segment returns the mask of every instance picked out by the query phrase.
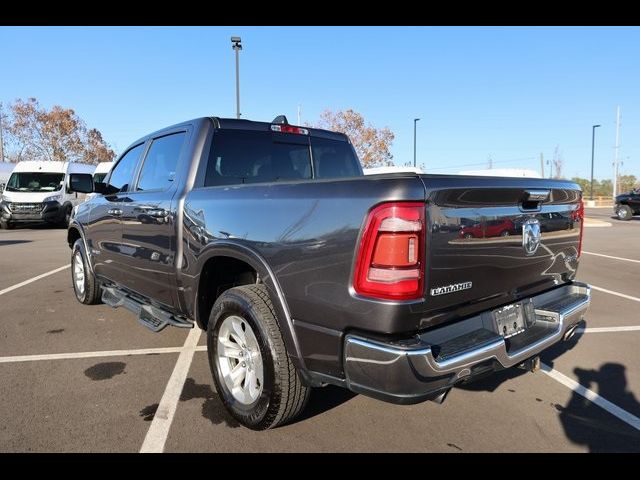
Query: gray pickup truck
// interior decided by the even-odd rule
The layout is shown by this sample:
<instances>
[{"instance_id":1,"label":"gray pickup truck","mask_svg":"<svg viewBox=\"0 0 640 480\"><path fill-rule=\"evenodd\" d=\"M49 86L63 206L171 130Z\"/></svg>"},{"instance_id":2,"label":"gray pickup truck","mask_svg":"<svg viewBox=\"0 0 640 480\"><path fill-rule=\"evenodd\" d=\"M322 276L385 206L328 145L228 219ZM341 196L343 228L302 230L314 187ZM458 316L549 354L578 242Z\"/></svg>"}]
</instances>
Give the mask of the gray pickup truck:
<instances>
[{"instance_id":1,"label":"gray pickup truck","mask_svg":"<svg viewBox=\"0 0 640 480\"><path fill-rule=\"evenodd\" d=\"M74 209L68 232L72 263L72 281L77 300L85 304L104 303L136 312L139 322L156 332L168 325L206 330L209 360L217 393L232 416L251 429L267 429L293 420L304 408L312 387L336 385L389 402L407 404L430 400L442 402L453 386L513 365L534 371L539 365L539 354L554 343L572 336L590 304L590 286L574 281L581 251L583 220L582 194L577 184L561 180L434 175L403 173L364 176L350 139L339 133L289 125L283 116L271 123L206 117L165 128L135 141L119 158L104 183L95 183L90 175L73 174L70 181L73 191L99 194ZM568 221L544 223L560 215Z\"/></svg>"}]
</instances>

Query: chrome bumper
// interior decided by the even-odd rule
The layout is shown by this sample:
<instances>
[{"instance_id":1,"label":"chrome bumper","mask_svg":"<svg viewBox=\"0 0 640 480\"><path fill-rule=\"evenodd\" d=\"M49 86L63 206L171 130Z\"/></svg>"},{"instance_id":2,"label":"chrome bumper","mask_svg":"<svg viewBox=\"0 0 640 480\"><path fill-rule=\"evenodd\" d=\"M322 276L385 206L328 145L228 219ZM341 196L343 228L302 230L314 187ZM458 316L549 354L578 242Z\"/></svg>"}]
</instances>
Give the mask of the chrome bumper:
<instances>
[{"instance_id":1,"label":"chrome bumper","mask_svg":"<svg viewBox=\"0 0 640 480\"><path fill-rule=\"evenodd\" d=\"M517 365L538 354L560 340L581 321L590 304L591 288L587 284L573 283L530 298L536 322L524 332L507 340L499 334L490 312L485 312L466 320L400 341L385 342L354 334L347 335L345 340L344 361L347 386L354 391L396 403L415 403L438 395L458 382L488 372Z\"/></svg>"}]
</instances>

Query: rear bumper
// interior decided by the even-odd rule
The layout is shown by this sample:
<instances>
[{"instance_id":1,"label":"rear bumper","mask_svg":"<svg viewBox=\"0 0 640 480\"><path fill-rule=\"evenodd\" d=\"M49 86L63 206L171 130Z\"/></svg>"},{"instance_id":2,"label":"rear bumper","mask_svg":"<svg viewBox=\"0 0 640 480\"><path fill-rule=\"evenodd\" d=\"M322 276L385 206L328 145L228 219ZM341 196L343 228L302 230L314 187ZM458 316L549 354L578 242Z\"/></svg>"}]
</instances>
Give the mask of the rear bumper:
<instances>
[{"instance_id":1,"label":"rear bumper","mask_svg":"<svg viewBox=\"0 0 640 480\"><path fill-rule=\"evenodd\" d=\"M345 339L344 362L347 387L354 391L395 403L415 403L437 397L455 384L489 372L515 366L537 355L569 334L583 318L590 304L591 292L590 286L579 283L572 283L530 298L536 322L524 332L508 339L499 335L490 312L484 312L474 317L406 339L390 341L371 338L358 334L348 334Z\"/></svg>"}]
</instances>

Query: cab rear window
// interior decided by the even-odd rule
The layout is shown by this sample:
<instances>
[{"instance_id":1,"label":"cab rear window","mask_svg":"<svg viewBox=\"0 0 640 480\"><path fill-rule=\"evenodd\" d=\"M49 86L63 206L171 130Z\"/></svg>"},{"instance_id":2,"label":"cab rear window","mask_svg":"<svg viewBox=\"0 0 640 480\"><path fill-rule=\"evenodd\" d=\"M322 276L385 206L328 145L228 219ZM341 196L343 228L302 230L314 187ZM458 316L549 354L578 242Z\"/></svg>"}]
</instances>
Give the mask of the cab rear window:
<instances>
[{"instance_id":1,"label":"cab rear window","mask_svg":"<svg viewBox=\"0 0 640 480\"><path fill-rule=\"evenodd\" d=\"M331 178L355 176L360 174L355 154L349 143L294 134L233 130L218 130L215 135L207 166L205 186L233 185L253 183L304 180L314 178Z\"/></svg>"}]
</instances>

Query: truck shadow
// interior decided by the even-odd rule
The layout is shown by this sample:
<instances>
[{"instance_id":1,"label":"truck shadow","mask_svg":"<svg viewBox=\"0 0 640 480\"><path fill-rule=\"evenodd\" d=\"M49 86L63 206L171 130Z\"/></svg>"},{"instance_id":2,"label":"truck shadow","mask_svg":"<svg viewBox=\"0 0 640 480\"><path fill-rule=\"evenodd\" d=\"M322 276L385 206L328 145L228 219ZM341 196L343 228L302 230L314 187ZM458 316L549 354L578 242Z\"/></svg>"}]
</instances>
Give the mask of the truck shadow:
<instances>
[{"instance_id":1,"label":"truck shadow","mask_svg":"<svg viewBox=\"0 0 640 480\"><path fill-rule=\"evenodd\" d=\"M347 402L356 396L357 394L346 389L331 385L320 388L315 388L311 390L310 398L306 407L302 413L293 423L301 422L322 414Z\"/></svg>"},{"instance_id":2,"label":"truck shadow","mask_svg":"<svg viewBox=\"0 0 640 480\"><path fill-rule=\"evenodd\" d=\"M19 244L27 243L31 243L33 241L29 240L0 240L0 246L5 246Z\"/></svg>"},{"instance_id":3,"label":"truck shadow","mask_svg":"<svg viewBox=\"0 0 640 480\"><path fill-rule=\"evenodd\" d=\"M640 432L574 391L567 404L563 406L548 400L549 406L559 412L559 419L567 437L573 444L585 446L590 452L640 452ZM614 404L637 418L640 414L640 404L628 387L625 365L610 362L602 364L598 370L588 370L577 367L573 370L579 384L597 393L603 398ZM510 368L487 377L456 387L467 391L495 391L498 387L512 379L530 373L516 368ZM576 333L572 339L555 345L541 355L541 361L553 368L554 360L576 346L584 333ZM535 398L539 402L545 401L541 398Z\"/></svg>"}]
</instances>

